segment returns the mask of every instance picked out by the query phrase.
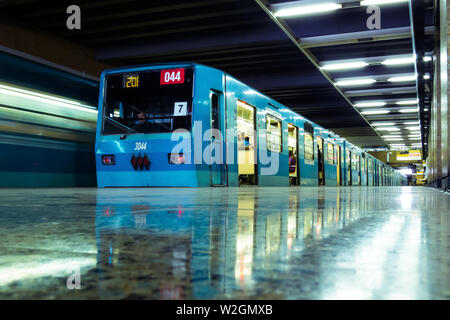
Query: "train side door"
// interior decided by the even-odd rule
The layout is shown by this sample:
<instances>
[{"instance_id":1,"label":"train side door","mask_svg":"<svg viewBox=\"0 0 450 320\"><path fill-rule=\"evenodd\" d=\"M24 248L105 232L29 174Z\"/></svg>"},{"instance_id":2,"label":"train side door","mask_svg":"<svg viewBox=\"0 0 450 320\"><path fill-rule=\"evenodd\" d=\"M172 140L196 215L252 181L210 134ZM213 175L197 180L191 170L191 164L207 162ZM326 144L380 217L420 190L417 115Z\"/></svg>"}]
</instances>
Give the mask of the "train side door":
<instances>
[{"instance_id":1,"label":"train side door","mask_svg":"<svg viewBox=\"0 0 450 320\"><path fill-rule=\"evenodd\" d=\"M340 186L342 185L341 176L341 147L339 146L337 146L337 185Z\"/></svg>"},{"instance_id":2,"label":"train side door","mask_svg":"<svg viewBox=\"0 0 450 320\"><path fill-rule=\"evenodd\" d=\"M238 100L237 103L237 127L238 143L237 147L238 151L238 166L239 184L241 185L245 184L254 185L258 184L257 177L257 148L256 141L257 137L256 132L256 123L255 108L252 106L242 101Z\"/></svg>"},{"instance_id":3,"label":"train side door","mask_svg":"<svg viewBox=\"0 0 450 320\"><path fill-rule=\"evenodd\" d=\"M215 91L211 91L210 95L211 115L211 136L212 152L218 152L218 154L211 154L214 158L219 160L218 163L215 160L210 166L211 182L211 186L226 186L225 162L224 145L225 144L224 139L225 130L223 130L223 119L221 109L221 97L223 97L222 93Z\"/></svg>"},{"instance_id":4,"label":"train side door","mask_svg":"<svg viewBox=\"0 0 450 320\"><path fill-rule=\"evenodd\" d=\"M345 151L347 152L346 162L347 168L347 186L351 186L352 184L352 156L350 151L349 150Z\"/></svg>"},{"instance_id":5,"label":"train side door","mask_svg":"<svg viewBox=\"0 0 450 320\"><path fill-rule=\"evenodd\" d=\"M361 164L361 156L358 155L356 156L357 160L357 164L358 180L358 185L361 186L361 178L362 174L361 169L362 171Z\"/></svg>"},{"instance_id":6,"label":"train side door","mask_svg":"<svg viewBox=\"0 0 450 320\"><path fill-rule=\"evenodd\" d=\"M299 185L300 183L299 179L300 175L299 176L298 153L298 128L290 123L288 125L288 136L289 158L289 175L290 185Z\"/></svg>"},{"instance_id":7,"label":"train side door","mask_svg":"<svg viewBox=\"0 0 450 320\"><path fill-rule=\"evenodd\" d=\"M323 148L324 146L323 139L319 137L317 137L318 151L318 175L319 185L325 185L325 175L324 166L325 168L324 159L324 152Z\"/></svg>"}]
</instances>

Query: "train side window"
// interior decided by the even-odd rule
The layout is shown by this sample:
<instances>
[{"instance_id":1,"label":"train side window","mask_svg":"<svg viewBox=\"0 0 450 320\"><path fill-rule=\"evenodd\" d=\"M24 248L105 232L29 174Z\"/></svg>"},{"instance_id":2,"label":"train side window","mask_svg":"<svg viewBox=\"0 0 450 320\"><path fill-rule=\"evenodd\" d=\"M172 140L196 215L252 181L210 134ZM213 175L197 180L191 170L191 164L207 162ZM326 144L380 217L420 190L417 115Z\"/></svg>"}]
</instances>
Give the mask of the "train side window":
<instances>
[{"instance_id":1,"label":"train side window","mask_svg":"<svg viewBox=\"0 0 450 320\"><path fill-rule=\"evenodd\" d=\"M333 165L337 164L336 163L334 153L335 155L334 144L330 143L328 143L327 146L327 158L328 164Z\"/></svg>"},{"instance_id":2,"label":"train side window","mask_svg":"<svg viewBox=\"0 0 450 320\"><path fill-rule=\"evenodd\" d=\"M309 123L305 123L304 126L304 132L305 130L304 139L304 156L305 160L314 161L314 143L313 132L313 128Z\"/></svg>"},{"instance_id":3,"label":"train side window","mask_svg":"<svg viewBox=\"0 0 450 320\"><path fill-rule=\"evenodd\" d=\"M314 160L314 140L312 135L308 133L305 133L304 139L305 149L305 160Z\"/></svg>"},{"instance_id":4,"label":"train side window","mask_svg":"<svg viewBox=\"0 0 450 320\"><path fill-rule=\"evenodd\" d=\"M352 170L358 170L358 157L357 155L353 153L352 156Z\"/></svg>"},{"instance_id":5,"label":"train side window","mask_svg":"<svg viewBox=\"0 0 450 320\"><path fill-rule=\"evenodd\" d=\"M281 121L274 117L270 115L266 115L266 134L267 148L269 151L278 152L282 152L282 144L281 125Z\"/></svg>"}]
</instances>

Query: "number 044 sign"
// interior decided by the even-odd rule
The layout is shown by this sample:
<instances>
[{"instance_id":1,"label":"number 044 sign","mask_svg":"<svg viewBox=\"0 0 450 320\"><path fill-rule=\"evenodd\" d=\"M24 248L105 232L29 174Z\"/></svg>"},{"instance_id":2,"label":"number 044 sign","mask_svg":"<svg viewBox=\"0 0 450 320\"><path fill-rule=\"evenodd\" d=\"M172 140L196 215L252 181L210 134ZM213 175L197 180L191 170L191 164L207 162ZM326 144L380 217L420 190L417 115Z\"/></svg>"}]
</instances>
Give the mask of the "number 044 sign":
<instances>
[{"instance_id":1,"label":"number 044 sign","mask_svg":"<svg viewBox=\"0 0 450 320\"><path fill-rule=\"evenodd\" d=\"M186 116L187 114L187 102L175 102L174 105L174 109L173 116Z\"/></svg>"},{"instance_id":2,"label":"number 044 sign","mask_svg":"<svg viewBox=\"0 0 450 320\"><path fill-rule=\"evenodd\" d=\"M185 80L185 69L183 68L176 68L178 69L173 69L161 70L160 79L160 85L181 84L183 84Z\"/></svg>"}]
</instances>

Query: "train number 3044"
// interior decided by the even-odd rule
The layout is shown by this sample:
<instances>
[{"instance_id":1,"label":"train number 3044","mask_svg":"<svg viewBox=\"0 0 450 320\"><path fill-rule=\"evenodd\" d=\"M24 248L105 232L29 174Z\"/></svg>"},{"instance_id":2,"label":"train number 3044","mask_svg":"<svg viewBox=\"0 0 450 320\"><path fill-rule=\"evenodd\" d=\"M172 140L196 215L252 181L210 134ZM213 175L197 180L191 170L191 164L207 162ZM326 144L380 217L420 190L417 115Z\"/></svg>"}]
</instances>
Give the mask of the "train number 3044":
<instances>
[{"instance_id":1,"label":"train number 3044","mask_svg":"<svg viewBox=\"0 0 450 320\"><path fill-rule=\"evenodd\" d=\"M147 142L136 142L135 145L134 151L145 151L147 147Z\"/></svg>"}]
</instances>

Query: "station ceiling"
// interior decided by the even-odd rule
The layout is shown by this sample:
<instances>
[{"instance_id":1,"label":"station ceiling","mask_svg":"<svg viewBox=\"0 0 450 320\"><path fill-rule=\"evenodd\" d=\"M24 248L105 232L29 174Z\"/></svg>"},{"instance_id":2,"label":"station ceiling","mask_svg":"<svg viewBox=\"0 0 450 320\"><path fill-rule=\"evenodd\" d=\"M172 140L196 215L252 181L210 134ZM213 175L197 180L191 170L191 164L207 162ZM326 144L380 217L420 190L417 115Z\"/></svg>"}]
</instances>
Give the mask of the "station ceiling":
<instances>
[{"instance_id":1,"label":"station ceiling","mask_svg":"<svg viewBox=\"0 0 450 320\"><path fill-rule=\"evenodd\" d=\"M379 20L370 20L375 11L368 12L369 2L350 0L304 0L300 1L258 0L192 0L136 1L130 0L78 1L82 15L81 30L68 30L66 8L73 2L59 1L16 0L12 1L0 1L0 14L9 18L94 49L96 59L107 65L118 66L175 61L192 61L221 69L291 108L306 117L361 147L395 147L399 140L409 145L421 144L420 136L426 142L433 76L432 68L433 62L423 61L424 56L432 57L434 45L435 5L433 0L416 0L385 4L388 0L371 0L380 10ZM330 4L337 6L333 10L305 15L279 16L280 10ZM353 67L345 69L331 70L326 67L344 63ZM386 60L404 59L403 63L385 64ZM411 127L417 126L421 123L420 131L413 131ZM397 140L385 136L402 137Z\"/></svg>"}]
</instances>

